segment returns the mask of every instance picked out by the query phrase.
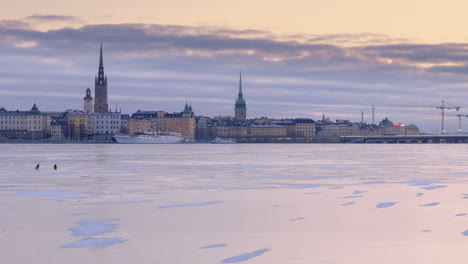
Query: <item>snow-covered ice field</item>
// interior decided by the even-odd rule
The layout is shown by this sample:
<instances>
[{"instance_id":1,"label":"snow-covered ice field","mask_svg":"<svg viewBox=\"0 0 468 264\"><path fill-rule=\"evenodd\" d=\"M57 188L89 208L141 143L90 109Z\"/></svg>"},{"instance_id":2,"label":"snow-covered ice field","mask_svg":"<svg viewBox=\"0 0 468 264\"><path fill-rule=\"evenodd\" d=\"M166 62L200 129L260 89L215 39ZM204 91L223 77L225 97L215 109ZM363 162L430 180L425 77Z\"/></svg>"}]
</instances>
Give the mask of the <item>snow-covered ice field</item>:
<instances>
[{"instance_id":1,"label":"snow-covered ice field","mask_svg":"<svg viewBox=\"0 0 468 264\"><path fill-rule=\"evenodd\" d=\"M165 264L250 263L255 264L292 263L467 263L468 252L468 145L425 145L271 144L232 144L226 145L204 144L151 145L83 144L54 145L48 144L1 144L0 149L0 239L1 263L45 263L49 264L76 263L155 263ZM33 169L40 162L40 170ZM59 170L52 170L55 163Z\"/></svg>"}]
</instances>

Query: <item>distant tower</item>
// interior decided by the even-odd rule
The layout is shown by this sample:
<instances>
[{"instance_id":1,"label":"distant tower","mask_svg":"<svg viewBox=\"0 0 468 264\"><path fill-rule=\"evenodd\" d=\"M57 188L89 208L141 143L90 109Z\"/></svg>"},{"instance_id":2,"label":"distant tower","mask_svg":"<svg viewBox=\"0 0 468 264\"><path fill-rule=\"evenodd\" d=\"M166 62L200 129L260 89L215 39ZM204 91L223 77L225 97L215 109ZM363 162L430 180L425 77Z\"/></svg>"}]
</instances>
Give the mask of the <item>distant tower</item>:
<instances>
[{"instance_id":1,"label":"distant tower","mask_svg":"<svg viewBox=\"0 0 468 264\"><path fill-rule=\"evenodd\" d=\"M104 75L103 56L102 49L102 45L101 43L100 54L100 58L99 65L98 74L95 78L95 95L94 112L97 113L108 112L109 107L108 109L107 84L107 76Z\"/></svg>"},{"instance_id":2,"label":"distant tower","mask_svg":"<svg viewBox=\"0 0 468 264\"><path fill-rule=\"evenodd\" d=\"M86 96L84 98L84 106L83 110L85 114L93 114L93 99L91 95L91 91L90 88L87 88L86 91Z\"/></svg>"},{"instance_id":3,"label":"distant tower","mask_svg":"<svg viewBox=\"0 0 468 264\"><path fill-rule=\"evenodd\" d=\"M374 113L375 109L373 104L372 107L372 124L375 124L374 118L374 114L376 113Z\"/></svg>"},{"instance_id":4,"label":"distant tower","mask_svg":"<svg viewBox=\"0 0 468 264\"><path fill-rule=\"evenodd\" d=\"M247 108L246 107L246 103L243 97L242 88L242 82L241 73L240 75L239 84L239 88L238 97L235 103L235 118L236 120L245 121L246 119L246 112Z\"/></svg>"}]
</instances>

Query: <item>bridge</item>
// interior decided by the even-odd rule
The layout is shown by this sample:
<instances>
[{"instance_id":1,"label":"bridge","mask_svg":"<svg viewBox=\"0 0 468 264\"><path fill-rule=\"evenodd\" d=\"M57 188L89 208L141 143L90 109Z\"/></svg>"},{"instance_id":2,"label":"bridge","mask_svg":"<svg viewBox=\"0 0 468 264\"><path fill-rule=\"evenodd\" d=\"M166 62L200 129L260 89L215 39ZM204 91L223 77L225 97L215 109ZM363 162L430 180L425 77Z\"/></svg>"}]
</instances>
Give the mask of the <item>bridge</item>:
<instances>
[{"instance_id":1,"label":"bridge","mask_svg":"<svg viewBox=\"0 0 468 264\"><path fill-rule=\"evenodd\" d=\"M341 143L397 143L430 144L447 143L451 144L462 143L468 143L468 135L413 135L409 136L405 135L398 136L346 136L340 137Z\"/></svg>"}]
</instances>

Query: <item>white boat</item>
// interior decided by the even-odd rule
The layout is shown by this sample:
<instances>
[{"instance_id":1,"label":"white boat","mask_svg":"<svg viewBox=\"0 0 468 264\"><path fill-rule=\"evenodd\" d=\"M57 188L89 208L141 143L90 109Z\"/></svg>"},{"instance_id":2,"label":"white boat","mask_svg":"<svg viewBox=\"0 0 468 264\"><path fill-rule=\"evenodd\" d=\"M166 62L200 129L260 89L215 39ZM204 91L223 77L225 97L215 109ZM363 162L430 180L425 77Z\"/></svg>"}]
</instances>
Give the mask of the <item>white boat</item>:
<instances>
[{"instance_id":1,"label":"white boat","mask_svg":"<svg viewBox=\"0 0 468 264\"><path fill-rule=\"evenodd\" d=\"M231 138L216 138L212 140L211 143L216 144L236 144L236 140Z\"/></svg>"},{"instance_id":2,"label":"white boat","mask_svg":"<svg viewBox=\"0 0 468 264\"><path fill-rule=\"evenodd\" d=\"M155 134L146 133L142 135L136 135L118 134L114 135L115 140L120 144L174 144L183 142L186 139L179 133L167 132L169 133L153 133Z\"/></svg>"}]
</instances>

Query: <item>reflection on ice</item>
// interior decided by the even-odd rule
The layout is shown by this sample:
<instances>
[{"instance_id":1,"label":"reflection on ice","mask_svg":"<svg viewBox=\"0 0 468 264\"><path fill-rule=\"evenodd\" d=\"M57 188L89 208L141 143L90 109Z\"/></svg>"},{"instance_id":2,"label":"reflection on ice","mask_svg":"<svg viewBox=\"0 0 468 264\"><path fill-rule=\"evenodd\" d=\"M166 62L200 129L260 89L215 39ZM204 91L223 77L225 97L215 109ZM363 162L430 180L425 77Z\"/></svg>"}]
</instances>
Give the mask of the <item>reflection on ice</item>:
<instances>
[{"instance_id":1,"label":"reflection on ice","mask_svg":"<svg viewBox=\"0 0 468 264\"><path fill-rule=\"evenodd\" d=\"M67 215L77 216L86 215L90 213L71 213Z\"/></svg>"},{"instance_id":2,"label":"reflection on ice","mask_svg":"<svg viewBox=\"0 0 468 264\"><path fill-rule=\"evenodd\" d=\"M365 197L362 195L354 195L352 196L340 197L340 199L347 199L356 198Z\"/></svg>"},{"instance_id":3,"label":"reflection on ice","mask_svg":"<svg viewBox=\"0 0 468 264\"><path fill-rule=\"evenodd\" d=\"M270 249L266 248L252 252L246 253L228 258L223 260L221 263L232 263L244 261L259 256L268 251L270 251Z\"/></svg>"},{"instance_id":4,"label":"reflection on ice","mask_svg":"<svg viewBox=\"0 0 468 264\"><path fill-rule=\"evenodd\" d=\"M382 202L384 203L380 203L375 206L378 208L383 208L390 207L398 203L399 202Z\"/></svg>"},{"instance_id":5,"label":"reflection on ice","mask_svg":"<svg viewBox=\"0 0 468 264\"><path fill-rule=\"evenodd\" d=\"M24 191L17 194L17 196L27 197L31 197L50 196L61 196L76 195L80 195L87 194L89 193L79 192L70 192L62 190L26 190L28 191Z\"/></svg>"},{"instance_id":6,"label":"reflection on ice","mask_svg":"<svg viewBox=\"0 0 468 264\"><path fill-rule=\"evenodd\" d=\"M428 190L432 190L436 189L443 188L447 187L447 185L431 185L433 186L420 187L423 189Z\"/></svg>"},{"instance_id":7,"label":"reflection on ice","mask_svg":"<svg viewBox=\"0 0 468 264\"><path fill-rule=\"evenodd\" d=\"M215 248L229 246L226 244L213 244L205 246L198 248L201 249Z\"/></svg>"},{"instance_id":8,"label":"reflection on ice","mask_svg":"<svg viewBox=\"0 0 468 264\"><path fill-rule=\"evenodd\" d=\"M306 217L298 217L300 218L295 218L288 220L290 221L294 221L306 219Z\"/></svg>"},{"instance_id":9,"label":"reflection on ice","mask_svg":"<svg viewBox=\"0 0 468 264\"><path fill-rule=\"evenodd\" d=\"M345 206L354 204L355 202L354 200L353 202L349 202L341 204L341 206Z\"/></svg>"},{"instance_id":10,"label":"reflection on ice","mask_svg":"<svg viewBox=\"0 0 468 264\"><path fill-rule=\"evenodd\" d=\"M353 194L360 194L368 192L366 191L359 191L357 190L352 193Z\"/></svg>"},{"instance_id":11,"label":"reflection on ice","mask_svg":"<svg viewBox=\"0 0 468 264\"><path fill-rule=\"evenodd\" d=\"M295 185L289 185L285 187L292 188L314 188L322 186L319 184L297 184Z\"/></svg>"},{"instance_id":12,"label":"reflection on ice","mask_svg":"<svg viewBox=\"0 0 468 264\"><path fill-rule=\"evenodd\" d=\"M421 179L417 180L404 181L401 183L406 183L410 186L417 186L430 185L434 183L436 183L436 181L428 180L424 179Z\"/></svg>"},{"instance_id":13,"label":"reflection on ice","mask_svg":"<svg viewBox=\"0 0 468 264\"><path fill-rule=\"evenodd\" d=\"M74 236L81 236L100 235L105 233L112 232L117 228L116 225L118 224L110 223L107 222L112 222L119 221L118 217L113 219L90 220L80 221L78 222L79 226L71 228L68 230L72 231Z\"/></svg>"},{"instance_id":14,"label":"reflection on ice","mask_svg":"<svg viewBox=\"0 0 468 264\"><path fill-rule=\"evenodd\" d=\"M456 216L464 216L468 214L465 213L461 213L459 214L454 215Z\"/></svg>"},{"instance_id":15,"label":"reflection on ice","mask_svg":"<svg viewBox=\"0 0 468 264\"><path fill-rule=\"evenodd\" d=\"M209 201L209 202L191 203L183 204L181 204L169 205L156 207L159 209L171 208L182 207L188 207L203 206L210 205L214 204L221 203L221 201Z\"/></svg>"},{"instance_id":16,"label":"reflection on ice","mask_svg":"<svg viewBox=\"0 0 468 264\"><path fill-rule=\"evenodd\" d=\"M101 202L91 203L94 204L134 204L150 202L152 200L134 200L132 201L119 201L105 202Z\"/></svg>"},{"instance_id":17,"label":"reflection on ice","mask_svg":"<svg viewBox=\"0 0 468 264\"><path fill-rule=\"evenodd\" d=\"M419 206L423 206L426 207L439 205L439 202L431 202L433 203L429 203L421 205Z\"/></svg>"},{"instance_id":18,"label":"reflection on ice","mask_svg":"<svg viewBox=\"0 0 468 264\"><path fill-rule=\"evenodd\" d=\"M88 237L79 241L64 245L59 248L72 248L91 247L103 247L112 245L120 243L127 241L127 239L115 238L100 238Z\"/></svg>"},{"instance_id":19,"label":"reflection on ice","mask_svg":"<svg viewBox=\"0 0 468 264\"><path fill-rule=\"evenodd\" d=\"M375 184L386 183L386 181L380 180L376 180L372 181L366 181L360 183L362 184Z\"/></svg>"}]
</instances>

